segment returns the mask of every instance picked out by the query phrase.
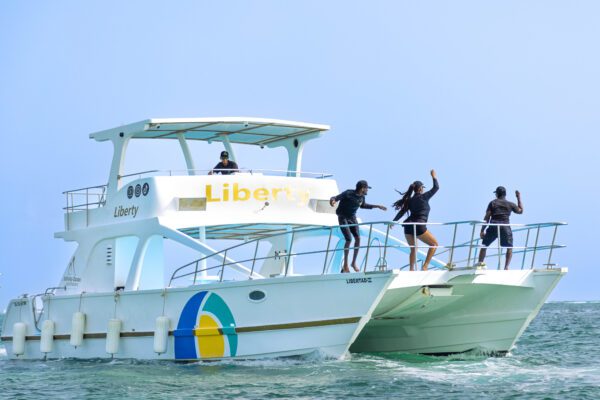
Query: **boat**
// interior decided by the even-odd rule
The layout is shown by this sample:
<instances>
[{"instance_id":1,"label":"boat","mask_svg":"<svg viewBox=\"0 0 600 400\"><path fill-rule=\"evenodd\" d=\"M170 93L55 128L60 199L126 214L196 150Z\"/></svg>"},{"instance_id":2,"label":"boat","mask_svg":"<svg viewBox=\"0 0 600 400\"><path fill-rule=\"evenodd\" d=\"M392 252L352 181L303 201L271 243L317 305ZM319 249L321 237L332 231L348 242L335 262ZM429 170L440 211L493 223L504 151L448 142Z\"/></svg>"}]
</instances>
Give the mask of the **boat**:
<instances>
[{"instance_id":1,"label":"boat","mask_svg":"<svg viewBox=\"0 0 600 400\"><path fill-rule=\"evenodd\" d=\"M384 297L374 311L370 320L351 347L350 352L390 352L413 353L440 356L461 353L470 353L502 356L509 352L537 314L552 291L569 269L554 264L552 257L554 249L565 247L556 243L557 229L566 224L561 222L523 224L511 224L516 239L513 251L515 269L505 270L503 257L505 249L497 247L494 254L488 253L489 266L479 266L477 260L477 250L482 247L478 235L483 221L461 221L442 224L430 224L436 235L446 227L450 244L439 249L436 257L447 256L449 261L434 260L435 269L426 271L400 271L388 288ZM461 228L466 240L459 240ZM495 229L503 224L490 224ZM426 255L422 253L419 257L422 261Z\"/></svg>"},{"instance_id":2,"label":"boat","mask_svg":"<svg viewBox=\"0 0 600 400\"><path fill-rule=\"evenodd\" d=\"M192 361L297 356L316 353L342 359L349 352L409 352L429 354L451 354L480 349L495 354L508 353L567 269L552 263L553 250L564 246L556 244L556 231L563 223L513 225L516 234L526 235L525 245L514 247L514 254L522 256L521 269L504 271L475 265L476 253L481 246L474 232L484 221L465 221L431 225L432 229L449 230L447 245L440 245L428 271L408 271L405 266L410 246L393 235L396 223L385 221L357 224L367 243L361 247L360 273L340 274L344 242L330 197L340 192L332 175L302 171L302 156L305 144L329 131L328 125L247 117L150 119L90 134L92 140L112 143L114 151L107 184L65 192L64 229L54 237L78 244L59 283L34 296L24 295L9 302L1 333L10 358L38 359L69 358L124 358ZM288 154L287 167L273 170L238 168L233 171L198 170L189 144L196 141L223 146L232 161L239 145L268 150L282 147ZM130 141L150 141L178 144L186 168L182 170L154 170L126 173L125 162ZM499 265L505 249L498 247L496 256ZM417 249L418 260L423 261L425 246ZM544 241L546 230L554 234Z\"/></svg>"}]
</instances>

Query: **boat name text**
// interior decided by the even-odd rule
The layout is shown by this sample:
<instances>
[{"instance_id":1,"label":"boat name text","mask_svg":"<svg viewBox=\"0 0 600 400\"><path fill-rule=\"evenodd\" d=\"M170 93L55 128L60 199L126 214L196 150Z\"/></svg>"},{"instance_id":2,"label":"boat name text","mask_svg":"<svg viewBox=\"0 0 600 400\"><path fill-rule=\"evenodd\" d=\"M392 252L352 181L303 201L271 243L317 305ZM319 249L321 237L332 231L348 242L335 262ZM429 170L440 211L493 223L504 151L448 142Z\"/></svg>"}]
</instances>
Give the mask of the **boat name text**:
<instances>
[{"instance_id":1,"label":"boat name text","mask_svg":"<svg viewBox=\"0 0 600 400\"><path fill-rule=\"evenodd\" d=\"M115 218L127 216L131 215L134 219L136 217L139 207L140 206L136 206L124 207L120 205L120 206L114 208L114 216Z\"/></svg>"},{"instance_id":2,"label":"boat name text","mask_svg":"<svg viewBox=\"0 0 600 400\"><path fill-rule=\"evenodd\" d=\"M66 285L71 286L79 286L77 285L81 282L81 278L80 277L70 276L67 276L63 277L63 281L64 281Z\"/></svg>"},{"instance_id":3,"label":"boat name text","mask_svg":"<svg viewBox=\"0 0 600 400\"><path fill-rule=\"evenodd\" d=\"M211 184L205 185L205 190L207 202L248 201L252 199L260 201L276 201L283 198L291 202L295 202L300 206L304 206L308 204L310 194L309 190L287 186L276 188L269 188L261 187L253 189L240 187L238 183L234 183L231 189L228 183L224 183L222 188L215 190Z\"/></svg>"},{"instance_id":4,"label":"boat name text","mask_svg":"<svg viewBox=\"0 0 600 400\"><path fill-rule=\"evenodd\" d=\"M16 307L20 307L25 305L27 304L27 300L16 300L12 302L12 305Z\"/></svg>"},{"instance_id":5,"label":"boat name text","mask_svg":"<svg viewBox=\"0 0 600 400\"><path fill-rule=\"evenodd\" d=\"M365 283L370 283L372 282L372 278L368 277L363 277L365 278L354 278L346 279L346 283L348 284Z\"/></svg>"}]
</instances>

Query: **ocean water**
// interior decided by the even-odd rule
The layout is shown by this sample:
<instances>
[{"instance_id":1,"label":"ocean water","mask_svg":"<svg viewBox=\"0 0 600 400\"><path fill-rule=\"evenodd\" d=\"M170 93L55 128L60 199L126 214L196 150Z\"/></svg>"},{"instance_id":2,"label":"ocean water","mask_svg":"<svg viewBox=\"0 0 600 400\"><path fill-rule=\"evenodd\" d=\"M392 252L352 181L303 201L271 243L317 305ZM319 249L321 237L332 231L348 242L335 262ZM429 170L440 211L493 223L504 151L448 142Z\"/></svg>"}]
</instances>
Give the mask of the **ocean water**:
<instances>
[{"instance_id":1,"label":"ocean water","mask_svg":"<svg viewBox=\"0 0 600 400\"><path fill-rule=\"evenodd\" d=\"M0 346L0 398L13 399L59 398L64 399L193 399L222 399L237 398L252 399L291 398L322 399L361 398L458 399L600 399L600 302L572 303L547 303L507 357L496 358L478 354L444 357L432 357L402 354L353 354L346 360L329 360L316 357L234 362L218 362L183 364L170 362L109 361L96 360L88 361L61 360L42 362L6 360L6 351Z\"/></svg>"}]
</instances>

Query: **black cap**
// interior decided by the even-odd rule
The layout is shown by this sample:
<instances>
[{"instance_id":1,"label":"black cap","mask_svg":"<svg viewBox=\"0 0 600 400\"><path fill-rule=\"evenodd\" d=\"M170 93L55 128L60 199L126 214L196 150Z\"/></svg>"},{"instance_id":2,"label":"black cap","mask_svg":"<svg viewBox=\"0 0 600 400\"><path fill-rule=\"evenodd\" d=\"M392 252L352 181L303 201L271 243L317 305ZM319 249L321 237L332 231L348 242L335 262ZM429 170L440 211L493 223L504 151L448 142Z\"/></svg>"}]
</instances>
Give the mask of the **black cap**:
<instances>
[{"instance_id":1,"label":"black cap","mask_svg":"<svg viewBox=\"0 0 600 400\"><path fill-rule=\"evenodd\" d=\"M494 192L492 193L495 193L500 196L506 195L506 188L502 186L498 186Z\"/></svg>"},{"instance_id":2,"label":"black cap","mask_svg":"<svg viewBox=\"0 0 600 400\"><path fill-rule=\"evenodd\" d=\"M366 180L359 180L356 184L356 189L366 188L364 187L371 189L371 188L368 184Z\"/></svg>"},{"instance_id":3,"label":"black cap","mask_svg":"<svg viewBox=\"0 0 600 400\"><path fill-rule=\"evenodd\" d=\"M222 151L220 155L220 158L229 158L229 153L226 151Z\"/></svg>"},{"instance_id":4,"label":"black cap","mask_svg":"<svg viewBox=\"0 0 600 400\"><path fill-rule=\"evenodd\" d=\"M417 180L413 182L414 191L415 190L416 190L420 188L421 187L425 187L425 186L422 181Z\"/></svg>"}]
</instances>

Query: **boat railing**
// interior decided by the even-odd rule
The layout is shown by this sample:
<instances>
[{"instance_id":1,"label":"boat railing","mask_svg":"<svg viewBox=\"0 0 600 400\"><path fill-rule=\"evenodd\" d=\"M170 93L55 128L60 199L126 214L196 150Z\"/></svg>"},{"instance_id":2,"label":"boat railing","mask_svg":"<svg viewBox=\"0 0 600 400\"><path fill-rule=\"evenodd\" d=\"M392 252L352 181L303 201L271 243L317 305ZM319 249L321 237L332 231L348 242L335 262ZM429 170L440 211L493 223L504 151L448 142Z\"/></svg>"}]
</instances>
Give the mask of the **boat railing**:
<instances>
[{"instance_id":1,"label":"boat railing","mask_svg":"<svg viewBox=\"0 0 600 400\"><path fill-rule=\"evenodd\" d=\"M502 269L502 262L507 250L512 249L513 257L521 255L520 269L533 269L541 265L546 268L552 268L556 266L552 258L554 249L566 247L556 243L557 229L566 224L561 222L551 222L528 224L489 224L483 221L472 220L443 223L400 223L385 221L336 226L304 227L249 240L207 255L177 268L171 275L169 286L174 282L183 278L190 279L193 284L204 282L209 273L214 273L212 280L222 281L228 270L240 272L239 266L244 266L245 279L253 279L263 277L256 272L260 263L268 262L278 264L281 268L274 276L288 276L292 270L292 264L296 270L301 258L308 258L314 270L318 264L318 274L336 273L340 271L344 249L340 244L345 243L340 228L357 226L362 237L367 236L366 245L348 247L350 260L354 250L359 250L362 258L359 264L362 271L383 270L390 268L407 268L408 264L401 263L397 255L408 253L414 248L418 259L422 264L429 249L434 248L437 252L429 267L435 269L463 269L482 268L478 263L478 251L483 248L488 248L487 259L497 263L497 269ZM396 227L403 230L406 225L416 233L416 226L428 224L432 232L441 239L446 239L449 245L430 246L417 241L412 245L389 234ZM488 247L482 246L478 230L483 226L500 231L503 226L511 227L515 236L522 242L510 247L502 246L499 239ZM296 249L300 241L311 237L319 237L319 242L327 245L307 251ZM285 247L274 251L271 243L286 243ZM242 249L247 256L233 259ZM261 246L264 242L269 244L267 254ZM540 253L544 253L544 259L540 262ZM393 257L391 251L397 251Z\"/></svg>"},{"instance_id":2,"label":"boat railing","mask_svg":"<svg viewBox=\"0 0 600 400\"><path fill-rule=\"evenodd\" d=\"M63 192L66 198L66 207L62 207L68 213L102 207L106 204L107 184L76 189ZM226 172L232 172L228 169L212 169L196 170L185 169L181 170L147 170L119 176L119 179L129 178L134 179L140 179L147 176L184 176L207 175L221 171ZM312 172L269 169L255 169L239 168L235 173L255 175L283 176L306 177L321 179L333 177L332 174L321 172Z\"/></svg>"},{"instance_id":3,"label":"boat railing","mask_svg":"<svg viewBox=\"0 0 600 400\"><path fill-rule=\"evenodd\" d=\"M102 207L106 204L107 185L98 185L89 187L66 191L64 193L66 200L66 206L62 208L64 209L67 216L67 230L70 226L70 214L74 212L85 211L86 219L86 226L88 225L89 219L89 210Z\"/></svg>"},{"instance_id":4,"label":"boat railing","mask_svg":"<svg viewBox=\"0 0 600 400\"><path fill-rule=\"evenodd\" d=\"M123 175L119 175L119 179L124 179L129 178L130 180L137 179L148 176L185 176L208 175L212 173L224 172L231 173L232 169L179 169L177 170L152 170L142 171ZM238 168L232 173L237 174L263 175L272 176L286 176L322 179L333 177L333 174L322 172L315 172L299 171L271 169Z\"/></svg>"}]
</instances>

